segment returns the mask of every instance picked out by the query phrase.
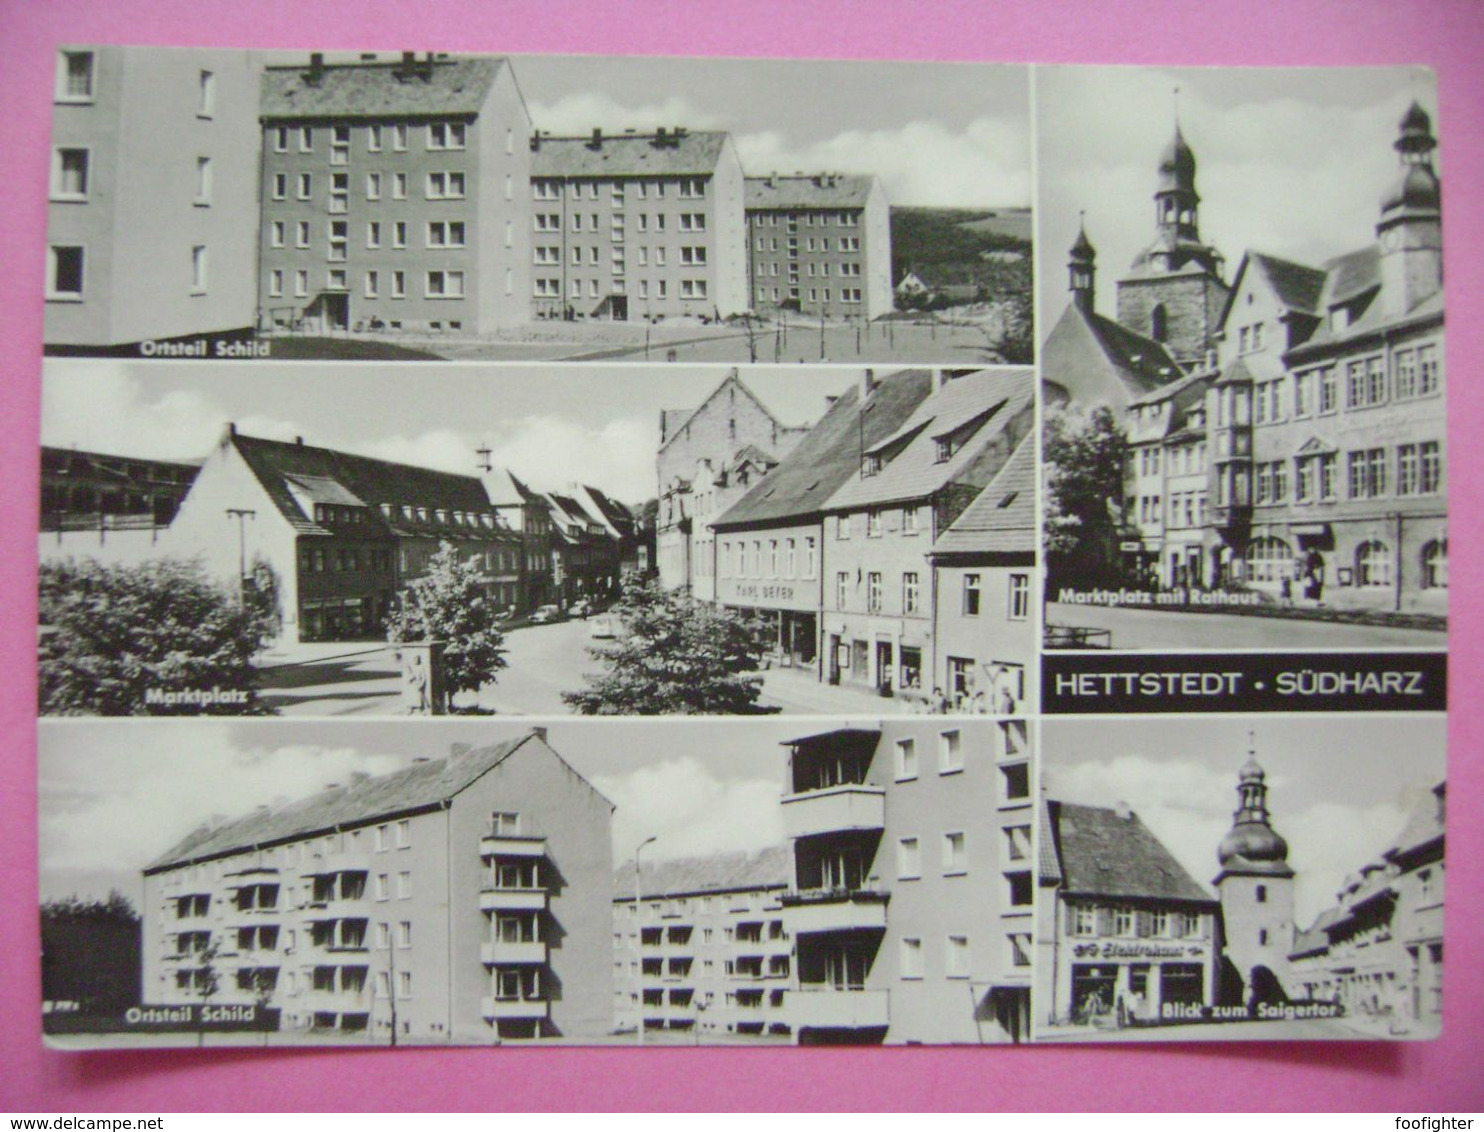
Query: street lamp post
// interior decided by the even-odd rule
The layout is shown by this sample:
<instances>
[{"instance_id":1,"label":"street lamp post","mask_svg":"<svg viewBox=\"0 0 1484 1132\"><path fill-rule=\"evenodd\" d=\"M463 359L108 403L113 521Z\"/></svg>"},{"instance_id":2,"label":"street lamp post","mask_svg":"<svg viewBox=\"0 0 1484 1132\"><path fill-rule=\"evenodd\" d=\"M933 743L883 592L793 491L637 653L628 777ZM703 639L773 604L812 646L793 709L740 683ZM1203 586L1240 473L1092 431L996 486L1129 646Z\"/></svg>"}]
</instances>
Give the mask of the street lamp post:
<instances>
[{"instance_id":1,"label":"street lamp post","mask_svg":"<svg viewBox=\"0 0 1484 1132\"><path fill-rule=\"evenodd\" d=\"M636 847L634 855L635 869L634 885L636 954L638 958L639 970L637 981L639 991L636 1016L636 1039L639 1045L644 1045L644 994L643 971L640 856L643 849L657 840L657 836L650 836Z\"/></svg>"},{"instance_id":2,"label":"street lamp post","mask_svg":"<svg viewBox=\"0 0 1484 1132\"><path fill-rule=\"evenodd\" d=\"M245 592L247 575L245 559L245 530L244 519L249 518L255 519L256 511L251 509L227 508L226 513L229 518L237 518L239 530L239 599L245 605Z\"/></svg>"}]
</instances>

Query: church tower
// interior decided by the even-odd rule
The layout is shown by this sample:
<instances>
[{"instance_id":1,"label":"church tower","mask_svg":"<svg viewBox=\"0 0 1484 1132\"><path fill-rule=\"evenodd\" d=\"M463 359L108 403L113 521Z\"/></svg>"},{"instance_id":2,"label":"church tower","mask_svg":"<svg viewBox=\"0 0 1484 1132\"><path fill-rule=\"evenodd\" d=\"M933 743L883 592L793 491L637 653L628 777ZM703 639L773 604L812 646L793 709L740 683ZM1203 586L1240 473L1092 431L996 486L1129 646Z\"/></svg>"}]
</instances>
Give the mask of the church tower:
<instances>
[{"instance_id":1,"label":"church tower","mask_svg":"<svg viewBox=\"0 0 1484 1132\"><path fill-rule=\"evenodd\" d=\"M1442 289L1441 185L1432 165L1432 152L1436 146L1428 114L1415 100L1399 124L1400 133L1394 145L1401 159L1399 175L1383 197L1377 232L1380 245L1381 300L1388 315L1402 316Z\"/></svg>"},{"instance_id":2,"label":"church tower","mask_svg":"<svg viewBox=\"0 0 1484 1132\"><path fill-rule=\"evenodd\" d=\"M1214 247L1201 243L1198 221L1199 196L1196 187L1196 160L1177 123L1173 138L1159 159L1155 194L1155 239L1132 263L1128 275L1118 283L1118 322L1164 344L1186 369L1202 364L1213 345L1229 290L1224 278L1224 259Z\"/></svg>"},{"instance_id":3,"label":"church tower","mask_svg":"<svg viewBox=\"0 0 1484 1132\"><path fill-rule=\"evenodd\" d=\"M1073 305L1079 310L1088 314L1093 313L1095 304L1095 271L1096 251L1086 235L1085 224L1079 226L1079 234L1070 251L1068 264L1069 282Z\"/></svg>"},{"instance_id":4,"label":"church tower","mask_svg":"<svg viewBox=\"0 0 1484 1132\"><path fill-rule=\"evenodd\" d=\"M1244 1000L1250 1000L1254 994L1267 999L1277 987L1286 990L1289 982L1288 957L1294 943L1293 871L1287 863L1288 844L1271 826L1266 800L1265 773L1251 752L1239 773L1238 804L1232 827L1218 847L1219 873L1214 881L1222 909L1225 953L1242 979Z\"/></svg>"}]
</instances>

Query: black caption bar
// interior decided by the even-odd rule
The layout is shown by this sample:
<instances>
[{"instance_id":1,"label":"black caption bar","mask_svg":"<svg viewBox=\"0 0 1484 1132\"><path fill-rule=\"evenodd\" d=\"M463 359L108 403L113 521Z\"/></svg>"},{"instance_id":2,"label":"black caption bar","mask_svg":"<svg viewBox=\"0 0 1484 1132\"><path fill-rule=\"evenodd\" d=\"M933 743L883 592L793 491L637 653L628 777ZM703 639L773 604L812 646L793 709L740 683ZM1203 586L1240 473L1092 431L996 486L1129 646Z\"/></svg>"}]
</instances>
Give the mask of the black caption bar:
<instances>
[{"instance_id":1,"label":"black caption bar","mask_svg":"<svg viewBox=\"0 0 1484 1132\"><path fill-rule=\"evenodd\" d=\"M1042 711L1048 714L1246 712L1435 711L1446 709L1447 658L1445 653L1292 653L1172 655L1150 654L1043 654Z\"/></svg>"}]
</instances>

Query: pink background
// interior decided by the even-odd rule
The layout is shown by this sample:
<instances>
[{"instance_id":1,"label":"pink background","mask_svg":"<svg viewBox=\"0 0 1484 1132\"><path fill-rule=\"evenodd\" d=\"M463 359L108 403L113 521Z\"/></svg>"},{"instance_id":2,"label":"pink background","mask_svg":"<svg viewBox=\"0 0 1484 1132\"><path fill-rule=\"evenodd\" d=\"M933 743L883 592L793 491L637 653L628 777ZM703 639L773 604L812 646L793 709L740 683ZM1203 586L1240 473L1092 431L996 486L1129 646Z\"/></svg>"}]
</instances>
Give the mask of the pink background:
<instances>
[{"instance_id":1,"label":"pink background","mask_svg":"<svg viewBox=\"0 0 1484 1132\"><path fill-rule=\"evenodd\" d=\"M1484 883L1484 708L1478 707L1484 610L1477 590L1484 444L1474 438L1484 412L1484 302L1484 117L1484 6L1472 0L1310 0L1303 2L1108 0L1097 2L730 1L451 0L414 5L375 0L51 0L0 0L0 150L8 170L0 211L7 297L0 305L0 472L12 488L0 534L0 732L12 736L0 765L0 1019L0 1110L81 1111L613 1108L1029 1109L1080 1108L1454 1110L1484 1108ZM1438 69L1446 201L1453 536L1454 701L1450 740L1449 901L1444 1038L1429 1044L1220 1044L1158 1047L837 1050L265 1051L50 1053L41 1048L38 1014L34 733L36 458L50 101L54 47L63 41L255 47L833 57L1155 64L1428 64Z\"/></svg>"}]
</instances>

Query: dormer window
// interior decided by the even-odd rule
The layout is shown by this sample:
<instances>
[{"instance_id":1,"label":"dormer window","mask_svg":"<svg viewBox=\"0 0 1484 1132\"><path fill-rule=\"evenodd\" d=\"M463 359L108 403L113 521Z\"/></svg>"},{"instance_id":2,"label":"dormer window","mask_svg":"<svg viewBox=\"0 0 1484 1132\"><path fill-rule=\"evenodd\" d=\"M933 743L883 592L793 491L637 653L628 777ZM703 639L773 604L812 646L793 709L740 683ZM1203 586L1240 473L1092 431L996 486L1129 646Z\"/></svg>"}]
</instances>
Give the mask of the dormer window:
<instances>
[{"instance_id":1,"label":"dormer window","mask_svg":"<svg viewBox=\"0 0 1484 1132\"><path fill-rule=\"evenodd\" d=\"M883 463L881 456L873 453L865 456L862 462L862 477L868 477L876 475L882 470Z\"/></svg>"},{"instance_id":2,"label":"dormer window","mask_svg":"<svg viewBox=\"0 0 1484 1132\"><path fill-rule=\"evenodd\" d=\"M381 513L385 518L390 519L393 517L394 509L392 504L388 503L382 503L380 506Z\"/></svg>"},{"instance_id":3,"label":"dormer window","mask_svg":"<svg viewBox=\"0 0 1484 1132\"><path fill-rule=\"evenodd\" d=\"M957 446L951 437L941 437L936 439L936 463L947 462L957 450Z\"/></svg>"}]
</instances>

